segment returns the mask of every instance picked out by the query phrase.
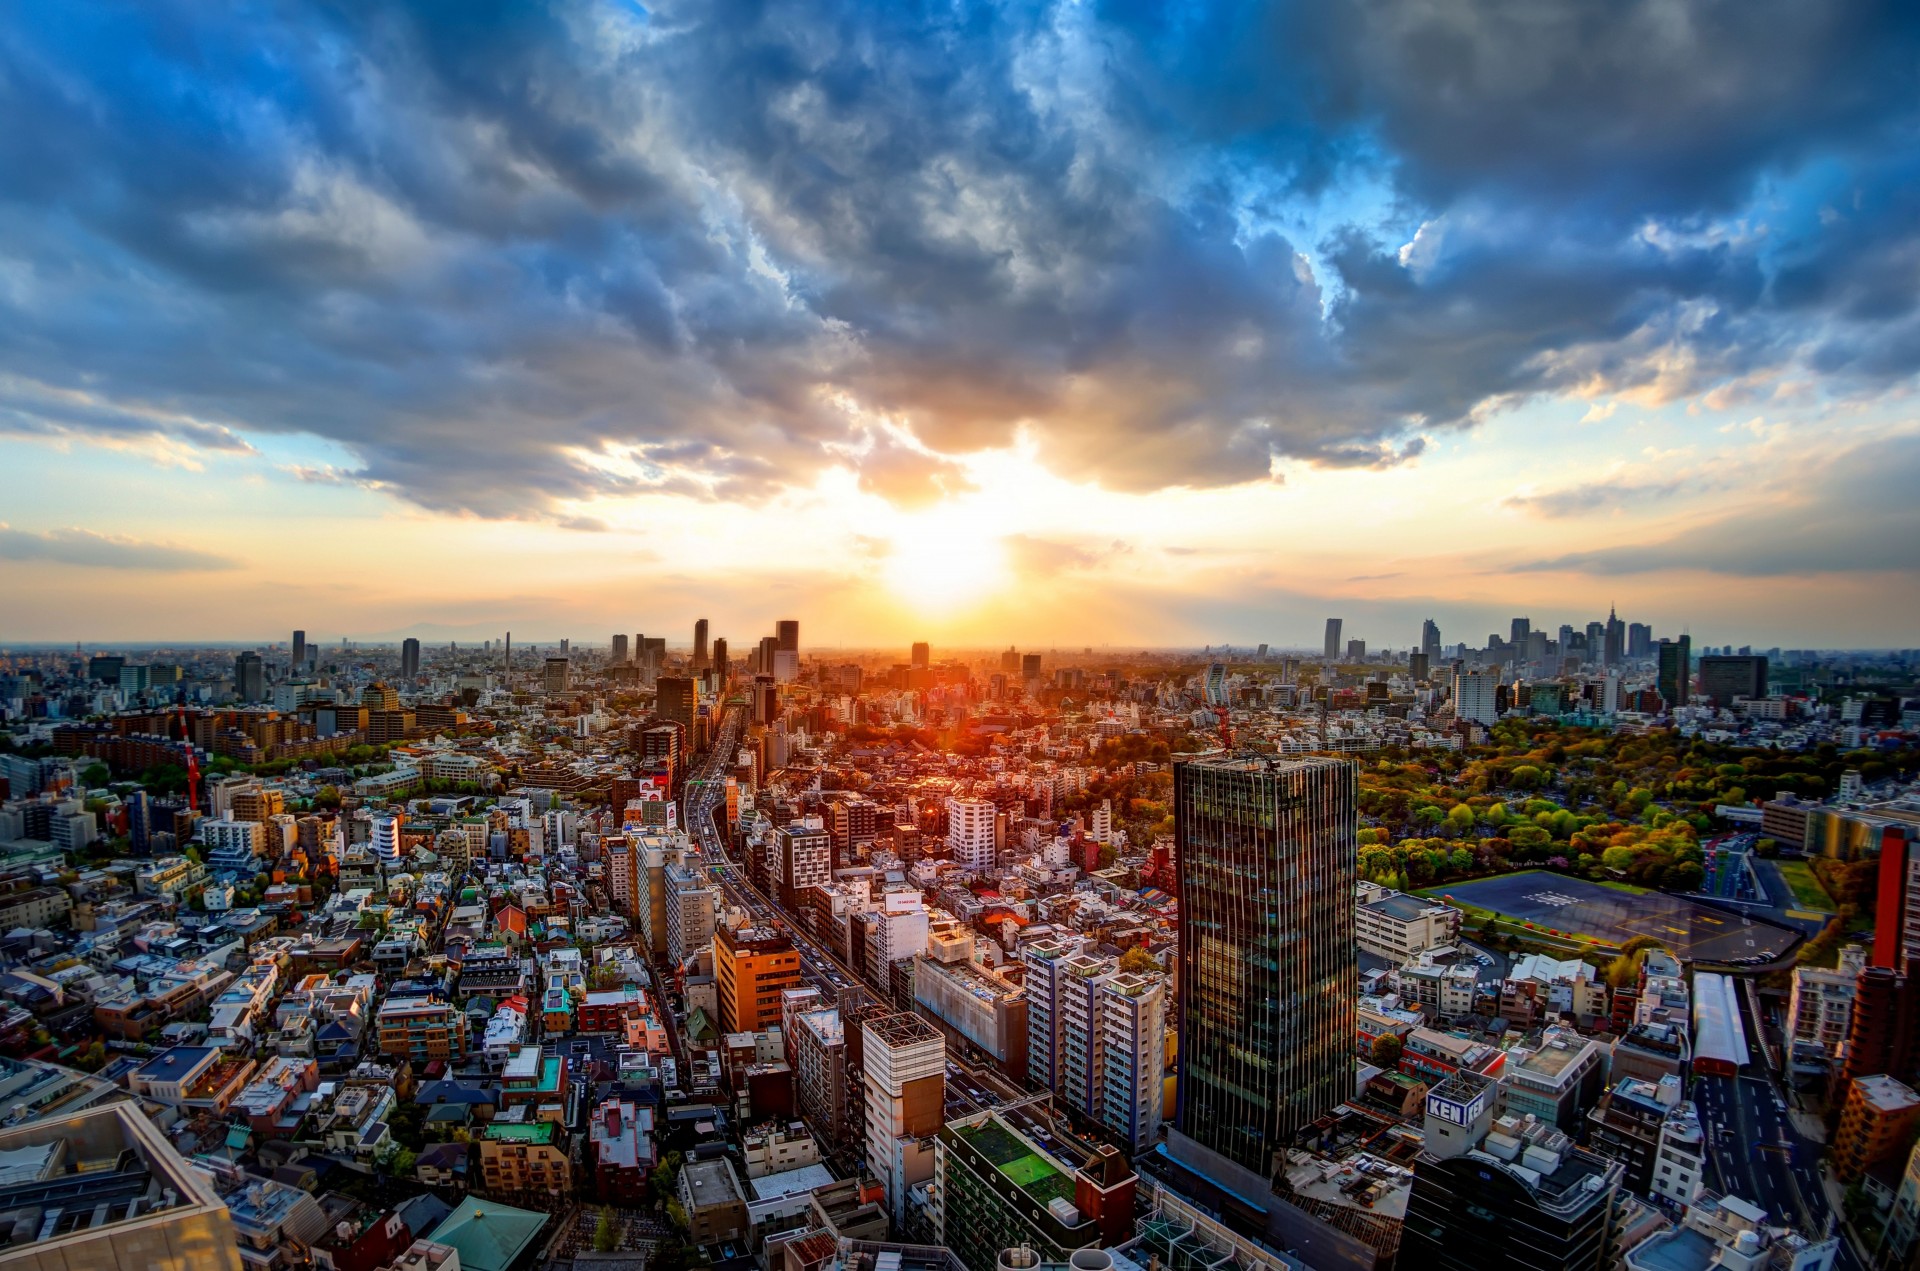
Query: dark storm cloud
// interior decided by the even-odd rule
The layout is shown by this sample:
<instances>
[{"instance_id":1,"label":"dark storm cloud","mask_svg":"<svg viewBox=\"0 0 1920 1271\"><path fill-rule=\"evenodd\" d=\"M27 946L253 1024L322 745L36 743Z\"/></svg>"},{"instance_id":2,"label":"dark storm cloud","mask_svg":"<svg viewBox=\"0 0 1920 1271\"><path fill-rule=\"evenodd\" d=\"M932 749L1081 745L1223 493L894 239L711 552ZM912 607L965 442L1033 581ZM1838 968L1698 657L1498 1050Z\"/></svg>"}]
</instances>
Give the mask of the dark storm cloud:
<instances>
[{"instance_id":1,"label":"dark storm cloud","mask_svg":"<svg viewBox=\"0 0 1920 1271\"><path fill-rule=\"evenodd\" d=\"M358 466L298 474L384 489L446 513L566 518L565 501L644 491L747 500L845 463L877 494L913 503L959 488L955 455L1029 435L1055 471L1135 491L1272 479L1276 461L1379 467L1416 458L1430 435L1540 394L1637 389L1673 397L1789 367L1825 377L1838 392L1877 392L1915 370L1915 22L1907 6L1670 0L1622 5L1379 0L1308 6L753 3L718 0L639 7L578 1L545 5L41 7L0 30L0 421L7 432L157 436L216 449L246 445L235 433L307 432L344 445ZM1727 233L1721 221L1814 159L1843 174L1838 206L1785 238ZM1266 212L1335 196L1359 174L1388 183L1393 201L1358 209L1325 241L1305 241Z\"/></svg>"}]
</instances>

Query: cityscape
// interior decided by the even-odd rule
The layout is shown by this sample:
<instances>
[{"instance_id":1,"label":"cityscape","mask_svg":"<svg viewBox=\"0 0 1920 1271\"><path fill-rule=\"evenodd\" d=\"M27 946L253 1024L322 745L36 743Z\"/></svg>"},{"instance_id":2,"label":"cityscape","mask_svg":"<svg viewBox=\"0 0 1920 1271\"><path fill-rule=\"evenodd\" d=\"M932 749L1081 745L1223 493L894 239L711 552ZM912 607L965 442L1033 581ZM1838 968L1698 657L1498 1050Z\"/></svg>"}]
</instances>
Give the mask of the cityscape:
<instances>
[{"instance_id":1,"label":"cityscape","mask_svg":"<svg viewBox=\"0 0 1920 1271\"><path fill-rule=\"evenodd\" d=\"M0 1271L1920 1271L1920 6L1856 0L944 0L63 1L0 14L0 1267Z\"/></svg>"},{"instance_id":2,"label":"cityscape","mask_svg":"<svg viewBox=\"0 0 1920 1271\"><path fill-rule=\"evenodd\" d=\"M1920 654L1707 647L1613 615L1456 643L1429 620L1397 650L1328 618L1323 648L813 650L792 618L731 639L700 618L677 637L622 632L596 641L318 642L302 630L257 647L9 648L0 653L0 999L0 1151L16 1222L0 1263L130 1267L167 1247L181 1265L415 1271L626 1266L1072 1268L1772 1267L1798 1271L1913 1265L1920 1226Z\"/></svg>"}]
</instances>

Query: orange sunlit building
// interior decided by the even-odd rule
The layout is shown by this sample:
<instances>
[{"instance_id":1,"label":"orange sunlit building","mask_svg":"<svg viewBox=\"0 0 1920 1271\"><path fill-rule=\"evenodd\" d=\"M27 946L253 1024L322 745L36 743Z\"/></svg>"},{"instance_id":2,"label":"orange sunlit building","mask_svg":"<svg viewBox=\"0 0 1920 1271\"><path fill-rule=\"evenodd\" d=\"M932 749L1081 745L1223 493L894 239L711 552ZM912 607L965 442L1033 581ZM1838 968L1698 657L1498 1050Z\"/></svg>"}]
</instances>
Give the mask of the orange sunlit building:
<instances>
[{"instance_id":1,"label":"orange sunlit building","mask_svg":"<svg viewBox=\"0 0 1920 1271\"><path fill-rule=\"evenodd\" d=\"M801 980L800 956L786 935L774 929L749 927L732 932L724 927L716 931L713 944L714 965L723 1033L758 1031L781 1022L780 997L782 990L799 987Z\"/></svg>"}]
</instances>

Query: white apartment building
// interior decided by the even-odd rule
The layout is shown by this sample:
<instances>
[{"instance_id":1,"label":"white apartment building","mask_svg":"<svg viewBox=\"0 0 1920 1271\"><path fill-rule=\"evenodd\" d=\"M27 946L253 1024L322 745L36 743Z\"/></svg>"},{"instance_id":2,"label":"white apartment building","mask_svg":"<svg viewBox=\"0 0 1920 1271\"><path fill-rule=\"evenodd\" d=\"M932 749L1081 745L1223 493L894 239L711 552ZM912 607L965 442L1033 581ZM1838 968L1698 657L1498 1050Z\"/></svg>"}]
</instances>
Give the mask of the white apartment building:
<instances>
[{"instance_id":1,"label":"white apartment building","mask_svg":"<svg viewBox=\"0 0 1920 1271\"><path fill-rule=\"evenodd\" d=\"M811 886L825 886L830 883L832 870L832 840L821 817L805 817L775 832L774 881L778 888L796 890Z\"/></svg>"},{"instance_id":2,"label":"white apartment building","mask_svg":"<svg viewBox=\"0 0 1920 1271\"><path fill-rule=\"evenodd\" d=\"M253 856L259 856L264 845L264 828L260 822L223 820L202 820L198 827L201 839L213 853L242 853Z\"/></svg>"},{"instance_id":3,"label":"white apartment building","mask_svg":"<svg viewBox=\"0 0 1920 1271\"><path fill-rule=\"evenodd\" d=\"M1099 1030L1104 1054L1099 1118L1134 1155L1153 1144L1164 1116L1165 1036L1165 979L1123 972L1107 978L1100 996Z\"/></svg>"},{"instance_id":4,"label":"white apartment building","mask_svg":"<svg viewBox=\"0 0 1920 1271\"><path fill-rule=\"evenodd\" d=\"M1788 1031L1795 1043L1816 1046L1830 1058L1835 1057L1848 1036L1859 975L1866 965L1868 951L1861 945L1848 945L1841 951L1837 968L1801 967L1795 968L1788 1010Z\"/></svg>"},{"instance_id":5,"label":"white apartment building","mask_svg":"<svg viewBox=\"0 0 1920 1271\"><path fill-rule=\"evenodd\" d=\"M1499 680L1498 671L1490 669L1469 671L1462 669L1455 672L1453 698L1456 718L1491 725L1498 721L1496 692Z\"/></svg>"},{"instance_id":6,"label":"white apartment building","mask_svg":"<svg viewBox=\"0 0 1920 1271\"><path fill-rule=\"evenodd\" d=\"M1674 1107L1661 1126L1652 1177L1651 1190L1654 1195L1684 1206L1692 1204L1705 1188L1706 1151L1704 1134L1694 1105L1689 1101L1683 1101Z\"/></svg>"},{"instance_id":7,"label":"white apartment building","mask_svg":"<svg viewBox=\"0 0 1920 1271\"><path fill-rule=\"evenodd\" d=\"M1064 975L1068 948L1058 940L1040 940L1032 943L1020 954L1025 964L1028 1002L1028 1081L1049 1091L1059 1089L1061 1030L1055 1004L1059 991L1058 980Z\"/></svg>"},{"instance_id":8,"label":"white apartment building","mask_svg":"<svg viewBox=\"0 0 1920 1271\"><path fill-rule=\"evenodd\" d=\"M930 917L920 893L916 892L890 892L883 894L867 926L867 969L870 980L883 995L891 995L893 965L925 951L928 945Z\"/></svg>"},{"instance_id":9,"label":"white apartment building","mask_svg":"<svg viewBox=\"0 0 1920 1271\"><path fill-rule=\"evenodd\" d=\"M988 872L996 864L996 807L990 801L950 798L946 802L948 821L947 842L951 858L958 866L977 872Z\"/></svg>"},{"instance_id":10,"label":"white apartment building","mask_svg":"<svg viewBox=\"0 0 1920 1271\"><path fill-rule=\"evenodd\" d=\"M374 817L371 828L370 845L373 856L380 864L389 868L398 867L402 857L401 817L397 816Z\"/></svg>"},{"instance_id":11,"label":"white apartment building","mask_svg":"<svg viewBox=\"0 0 1920 1271\"><path fill-rule=\"evenodd\" d=\"M1164 1114L1165 990L1162 978L1121 972L1116 961L1070 951L1058 941L1037 941L1022 953L1027 967L1028 1080L1049 1089L1076 1112L1103 1123L1135 1153L1153 1142Z\"/></svg>"},{"instance_id":12,"label":"white apartment building","mask_svg":"<svg viewBox=\"0 0 1920 1271\"><path fill-rule=\"evenodd\" d=\"M675 965L680 965L692 954L711 943L719 911L719 903L714 891L680 863L668 865L665 871L667 943L667 954Z\"/></svg>"}]
</instances>

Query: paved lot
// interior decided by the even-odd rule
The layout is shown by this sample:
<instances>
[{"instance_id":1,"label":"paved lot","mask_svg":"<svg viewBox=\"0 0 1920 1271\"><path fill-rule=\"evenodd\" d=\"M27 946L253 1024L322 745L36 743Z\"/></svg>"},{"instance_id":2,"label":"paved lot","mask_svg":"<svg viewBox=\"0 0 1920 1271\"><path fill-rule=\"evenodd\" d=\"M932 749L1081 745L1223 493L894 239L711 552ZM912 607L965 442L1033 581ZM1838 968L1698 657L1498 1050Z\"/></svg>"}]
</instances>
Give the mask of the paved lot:
<instances>
[{"instance_id":1,"label":"paved lot","mask_svg":"<svg viewBox=\"0 0 1920 1271\"><path fill-rule=\"evenodd\" d=\"M1552 931L1598 938L1616 944L1639 935L1653 937L1683 959L1716 961L1765 960L1789 949L1797 934L1770 923L1733 914L1661 893L1636 894L1542 870L1447 885L1430 892Z\"/></svg>"}]
</instances>

